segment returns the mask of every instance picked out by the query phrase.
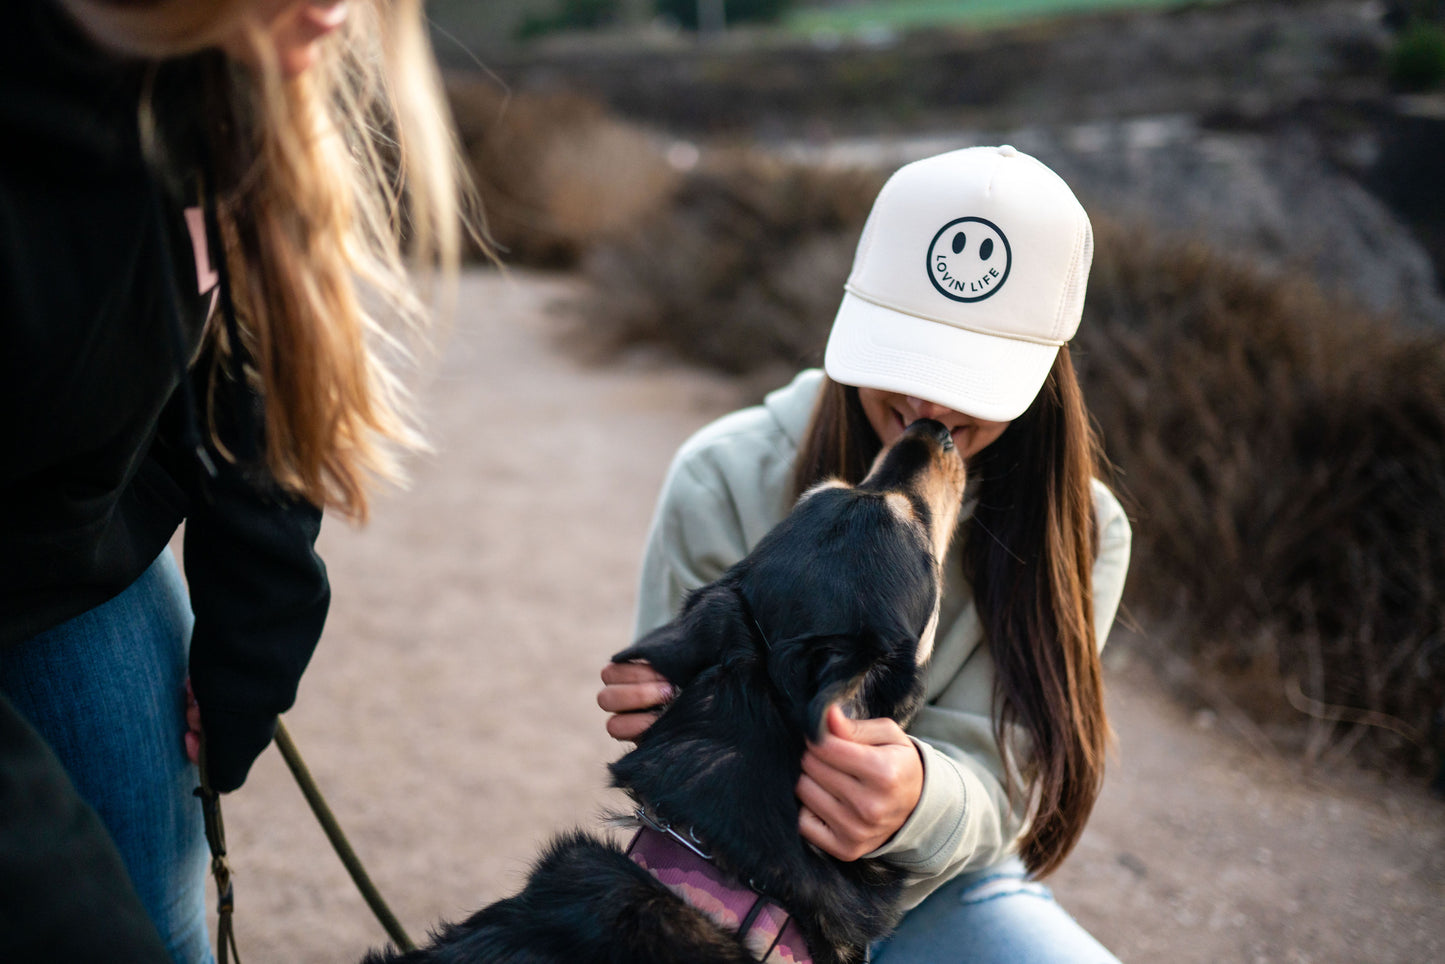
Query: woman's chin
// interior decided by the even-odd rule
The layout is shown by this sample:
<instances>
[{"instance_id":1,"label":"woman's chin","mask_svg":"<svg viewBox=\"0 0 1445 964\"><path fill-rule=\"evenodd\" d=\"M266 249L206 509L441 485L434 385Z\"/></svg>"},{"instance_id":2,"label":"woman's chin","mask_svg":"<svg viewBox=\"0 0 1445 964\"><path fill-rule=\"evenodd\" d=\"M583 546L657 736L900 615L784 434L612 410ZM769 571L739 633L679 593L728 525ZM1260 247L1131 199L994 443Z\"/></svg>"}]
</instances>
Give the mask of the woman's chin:
<instances>
[{"instance_id":1,"label":"woman's chin","mask_svg":"<svg viewBox=\"0 0 1445 964\"><path fill-rule=\"evenodd\" d=\"M289 78L297 77L307 72L316 62L319 58L319 52L314 44L287 49L278 52L278 65L283 75Z\"/></svg>"}]
</instances>

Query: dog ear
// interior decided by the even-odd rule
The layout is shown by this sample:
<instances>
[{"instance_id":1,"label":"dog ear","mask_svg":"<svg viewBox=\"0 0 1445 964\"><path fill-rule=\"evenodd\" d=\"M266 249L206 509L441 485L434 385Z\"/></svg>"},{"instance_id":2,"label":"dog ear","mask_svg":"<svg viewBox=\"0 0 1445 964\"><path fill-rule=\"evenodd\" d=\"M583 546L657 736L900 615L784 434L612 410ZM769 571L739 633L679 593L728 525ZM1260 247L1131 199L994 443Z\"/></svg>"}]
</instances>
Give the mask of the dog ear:
<instances>
[{"instance_id":1,"label":"dog ear","mask_svg":"<svg viewBox=\"0 0 1445 964\"><path fill-rule=\"evenodd\" d=\"M866 671L866 659L859 658L860 642L852 636L812 635L772 641L768 662L769 674L776 688L784 695L796 722L813 740L819 738L823 714L828 704L848 697L859 671Z\"/></svg>"},{"instance_id":2,"label":"dog ear","mask_svg":"<svg viewBox=\"0 0 1445 964\"><path fill-rule=\"evenodd\" d=\"M612 657L612 662L647 661L677 687L685 686L705 669L720 662L729 647L750 636L741 601L732 585L714 583L699 589L689 597L682 612L672 621L650 632L632 645Z\"/></svg>"},{"instance_id":3,"label":"dog ear","mask_svg":"<svg viewBox=\"0 0 1445 964\"><path fill-rule=\"evenodd\" d=\"M908 647L891 646L874 634L809 636L775 643L770 654L769 671L775 685L787 696L798 723L814 742L822 737L823 717L829 704L840 701L848 715L857 719L910 714L922 678L916 665L907 657Z\"/></svg>"}]
</instances>

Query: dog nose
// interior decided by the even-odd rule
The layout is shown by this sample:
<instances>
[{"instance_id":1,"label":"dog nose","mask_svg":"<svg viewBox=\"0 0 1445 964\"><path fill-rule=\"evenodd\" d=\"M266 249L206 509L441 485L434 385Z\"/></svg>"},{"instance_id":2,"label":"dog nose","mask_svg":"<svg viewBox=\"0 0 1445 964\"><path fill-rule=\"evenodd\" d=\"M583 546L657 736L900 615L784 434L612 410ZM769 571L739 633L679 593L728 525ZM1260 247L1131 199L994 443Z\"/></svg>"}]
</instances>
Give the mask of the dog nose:
<instances>
[{"instance_id":1,"label":"dog nose","mask_svg":"<svg viewBox=\"0 0 1445 964\"><path fill-rule=\"evenodd\" d=\"M931 418L920 418L909 424L904 434L931 436L936 443L946 450L951 450L954 446L952 435L948 428L940 422Z\"/></svg>"}]
</instances>

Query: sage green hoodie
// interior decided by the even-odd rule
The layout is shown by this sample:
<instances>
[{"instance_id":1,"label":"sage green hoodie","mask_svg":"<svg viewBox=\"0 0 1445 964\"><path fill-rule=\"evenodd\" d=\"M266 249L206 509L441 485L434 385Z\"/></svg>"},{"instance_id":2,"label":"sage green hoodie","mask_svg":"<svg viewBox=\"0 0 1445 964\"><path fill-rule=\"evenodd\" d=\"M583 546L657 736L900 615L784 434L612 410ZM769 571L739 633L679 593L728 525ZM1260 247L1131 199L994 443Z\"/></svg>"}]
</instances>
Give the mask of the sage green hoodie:
<instances>
[{"instance_id":1,"label":"sage green hoodie","mask_svg":"<svg viewBox=\"0 0 1445 964\"><path fill-rule=\"evenodd\" d=\"M946 581L935 648L925 674L925 703L907 730L919 748L925 771L922 794L916 809L892 839L868 856L883 857L911 874L905 901L910 908L956 874L988 867L1012 855L1025 827L1022 806L1008 806L1004 767L993 736L992 696L995 671L959 558L961 540L956 540L945 567ZM714 580L743 557L790 511L793 466L824 379L821 370L809 369L767 396L763 404L732 413L701 429L680 448L668 472L653 519L643 562L636 627L639 636L673 618L687 593ZM1120 601L1130 555L1131 531L1125 513L1113 495L1096 479L1093 494L1100 535L1099 555L1093 569L1094 612L1099 646L1104 644Z\"/></svg>"}]
</instances>

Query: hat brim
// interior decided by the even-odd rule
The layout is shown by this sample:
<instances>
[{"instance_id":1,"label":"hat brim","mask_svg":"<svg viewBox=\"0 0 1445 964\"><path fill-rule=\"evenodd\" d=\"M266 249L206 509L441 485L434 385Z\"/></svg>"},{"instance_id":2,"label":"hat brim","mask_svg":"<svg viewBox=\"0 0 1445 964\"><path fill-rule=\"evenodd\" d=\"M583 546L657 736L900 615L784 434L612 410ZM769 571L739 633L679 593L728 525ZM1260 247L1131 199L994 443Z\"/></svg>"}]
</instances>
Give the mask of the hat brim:
<instances>
[{"instance_id":1,"label":"hat brim","mask_svg":"<svg viewBox=\"0 0 1445 964\"><path fill-rule=\"evenodd\" d=\"M845 292L827 344L824 365L827 376L842 384L912 395L986 421L1010 421L1025 413L1041 388L1057 356L1058 346L974 332L890 309Z\"/></svg>"}]
</instances>

